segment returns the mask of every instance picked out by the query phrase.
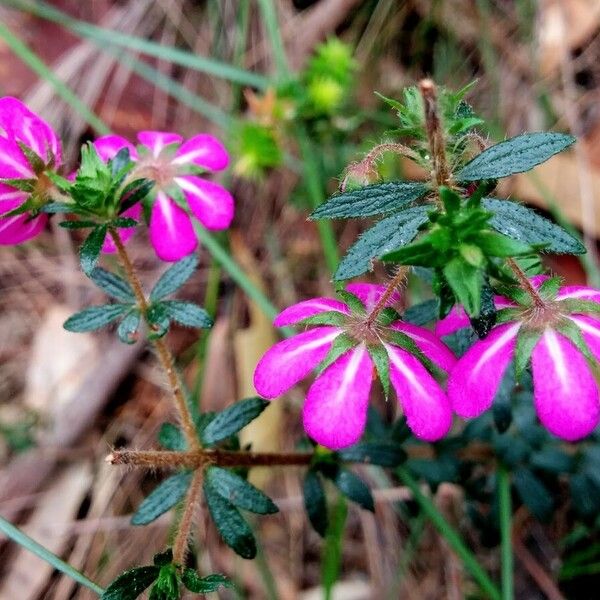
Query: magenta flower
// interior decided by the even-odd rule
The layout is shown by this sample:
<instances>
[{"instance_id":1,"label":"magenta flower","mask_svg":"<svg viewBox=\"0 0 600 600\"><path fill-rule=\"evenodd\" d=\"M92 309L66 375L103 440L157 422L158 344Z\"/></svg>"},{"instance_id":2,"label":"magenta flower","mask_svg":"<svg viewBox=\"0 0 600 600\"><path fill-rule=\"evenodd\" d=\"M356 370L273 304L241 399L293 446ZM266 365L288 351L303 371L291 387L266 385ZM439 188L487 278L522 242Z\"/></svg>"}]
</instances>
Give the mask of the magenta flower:
<instances>
[{"instance_id":1,"label":"magenta flower","mask_svg":"<svg viewBox=\"0 0 600 600\"><path fill-rule=\"evenodd\" d=\"M425 356L438 367L447 372L454 366L455 359L452 353L428 330L399 321L394 322L388 328L379 323L370 328L364 327L367 318L352 312L347 303L331 298L314 298L291 306L278 315L274 322L277 327L292 325L320 314L331 312L343 315L337 320L342 324L319 326L278 343L263 356L255 370L254 383L257 393L270 400L281 395L310 374L327 356L338 337L343 334L357 342L321 372L309 388L303 408L303 422L307 434L318 443L335 450L354 444L363 434L366 423L368 402L375 369L369 348L374 344L384 348L389 362L390 381L395 390L409 426L418 438L429 441L440 439L449 431L452 419L449 403L443 390L417 357L395 344L390 332L397 331L409 337ZM345 288L363 303L368 315L386 290L383 286L367 284L351 284ZM391 298L390 303L398 300L398 295Z\"/></svg>"},{"instance_id":2,"label":"magenta flower","mask_svg":"<svg viewBox=\"0 0 600 600\"><path fill-rule=\"evenodd\" d=\"M18 244L34 237L42 231L47 221L47 215L29 211L4 217L1 216L13 211L29 200L33 209L41 208L47 201L51 183L44 173L48 169L54 169L61 164L61 147L58 137L49 125L17 99L3 96L0 100L0 179L23 180L19 186L0 183L0 245Z\"/></svg>"},{"instance_id":3,"label":"magenta flower","mask_svg":"<svg viewBox=\"0 0 600 600\"><path fill-rule=\"evenodd\" d=\"M552 434L569 441L575 441L591 433L600 420L600 396L593 366L581 350L567 335L570 327L576 326L596 361L600 359L600 320L577 311L585 312L585 305L578 306L573 301L600 303L600 291L582 286L560 287L555 298L546 302L544 307L528 306L516 311L514 320L496 326L485 339L477 341L458 361L448 379L448 396L454 410L464 418L477 417L491 406L506 370L515 356L519 333L538 332L532 339L534 344L531 354L535 409L541 422ZM438 324L436 331L445 335L468 325L468 319L460 310L456 310ZM505 307L518 307L502 297L496 304ZM538 277L531 280L537 288L543 279Z\"/></svg>"},{"instance_id":4,"label":"magenta flower","mask_svg":"<svg viewBox=\"0 0 600 600\"><path fill-rule=\"evenodd\" d=\"M137 163L134 173L135 177L150 179L155 182L150 219L150 240L158 256L164 261L177 261L193 252L197 246L197 240L189 215L182 205L186 205L194 216L206 228L212 230L226 229L233 219L234 209L233 198L228 190L213 182L195 175L199 170L220 171L228 167L229 157L223 145L213 136L206 134L199 134L186 141L179 134L162 132L144 131L137 134L140 145L137 149L129 142L120 136L110 135L97 139L94 144L99 154L104 160L108 160L124 147L129 149L131 158ZM139 218L141 207L137 204L122 214L126 217ZM125 240L132 234L133 230L121 230L120 236ZM114 250L113 242L107 241L103 249L109 252Z\"/></svg>"}]
</instances>

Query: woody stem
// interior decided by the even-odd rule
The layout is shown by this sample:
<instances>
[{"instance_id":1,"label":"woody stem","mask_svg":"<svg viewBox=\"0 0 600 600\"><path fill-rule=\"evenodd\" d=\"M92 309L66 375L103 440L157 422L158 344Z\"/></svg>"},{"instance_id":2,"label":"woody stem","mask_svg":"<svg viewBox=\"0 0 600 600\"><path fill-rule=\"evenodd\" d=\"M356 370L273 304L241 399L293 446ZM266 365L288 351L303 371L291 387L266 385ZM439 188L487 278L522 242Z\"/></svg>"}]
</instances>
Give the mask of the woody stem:
<instances>
[{"instance_id":1,"label":"woody stem","mask_svg":"<svg viewBox=\"0 0 600 600\"><path fill-rule=\"evenodd\" d=\"M540 308L544 308L545 303L524 272L513 258L508 258L507 261L508 266L510 267L519 283L520 287L531 297L535 305Z\"/></svg>"},{"instance_id":2,"label":"woody stem","mask_svg":"<svg viewBox=\"0 0 600 600\"><path fill-rule=\"evenodd\" d=\"M162 367L166 374L171 390L173 401L189 448L194 449L200 448L195 426L179 381L175 368L174 359L165 342L161 338L152 340ZM111 227L109 233L115 245L119 259L134 293L138 307L149 326L147 315L149 306L139 279L121 239L116 229Z\"/></svg>"}]
</instances>

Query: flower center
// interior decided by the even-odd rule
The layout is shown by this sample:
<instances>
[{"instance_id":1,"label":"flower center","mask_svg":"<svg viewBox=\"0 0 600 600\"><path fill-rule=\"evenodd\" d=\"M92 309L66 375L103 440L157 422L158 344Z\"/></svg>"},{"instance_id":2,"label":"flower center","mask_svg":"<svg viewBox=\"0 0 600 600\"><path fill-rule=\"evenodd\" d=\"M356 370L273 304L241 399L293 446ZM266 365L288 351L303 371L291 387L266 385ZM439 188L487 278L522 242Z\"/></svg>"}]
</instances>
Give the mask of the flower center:
<instances>
[{"instance_id":1,"label":"flower center","mask_svg":"<svg viewBox=\"0 0 600 600\"><path fill-rule=\"evenodd\" d=\"M154 181L159 189L163 190L170 185L177 174L177 167L171 163L171 161L160 157L156 158L152 157L147 160L139 163L135 170L135 176Z\"/></svg>"},{"instance_id":2,"label":"flower center","mask_svg":"<svg viewBox=\"0 0 600 600\"><path fill-rule=\"evenodd\" d=\"M555 327L565 316L561 313L557 304L553 302L544 302L543 305L534 304L526 309L521 313L521 319L526 328L533 329L542 329L548 327Z\"/></svg>"},{"instance_id":3,"label":"flower center","mask_svg":"<svg viewBox=\"0 0 600 600\"><path fill-rule=\"evenodd\" d=\"M363 342L367 345L381 343L382 337L384 333L382 326L376 322L370 322L365 315L351 315L346 322L345 328L348 335L359 342Z\"/></svg>"}]
</instances>

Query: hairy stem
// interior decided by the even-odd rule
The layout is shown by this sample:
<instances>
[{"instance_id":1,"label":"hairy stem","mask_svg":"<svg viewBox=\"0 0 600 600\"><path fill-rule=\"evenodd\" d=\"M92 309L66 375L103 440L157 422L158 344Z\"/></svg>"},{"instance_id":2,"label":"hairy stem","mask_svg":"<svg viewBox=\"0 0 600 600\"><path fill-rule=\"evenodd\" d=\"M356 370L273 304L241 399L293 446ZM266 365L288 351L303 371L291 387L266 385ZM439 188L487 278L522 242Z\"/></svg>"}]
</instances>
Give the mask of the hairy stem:
<instances>
[{"instance_id":1,"label":"hairy stem","mask_svg":"<svg viewBox=\"0 0 600 600\"><path fill-rule=\"evenodd\" d=\"M188 446L193 449L199 449L200 447L194 423L186 402L175 368L173 357L163 339L156 339L152 341L156 349L162 367L166 374L172 394L173 400ZM139 279L121 239L116 229L111 227L109 232L117 250L118 255L128 280L132 287L139 309L147 322L147 313L149 306Z\"/></svg>"},{"instance_id":2,"label":"hairy stem","mask_svg":"<svg viewBox=\"0 0 600 600\"><path fill-rule=\"evenodd\" d=\"M211 465L226 467L281 466L306 466L310 464L313 458L313 453L277 453L243 452L199 449L185 452L165 451L141 451L124 449L113 451L105 460L110 463L116 465L128 465L153 469L168 468L180 468L197 469Z\"/></svg>"},{"instance_id":3,"label":"hairy stem","mask_svg":"<svg viewBox=\"0 0 600 600\"><path fill-rule=\"evenodd\" d=\"M389 300L394 292L405 280L408 274L409 267L399 266L396 273L383 294L367 318L366 324L369 326L373 324L380 313L387 305Z\"/></svg>"},{"instance_id":4,"label":"hairy stem","mask_svg":"<svg viewBox=\"0 0 600 600\"><path fill-rule=\"evenodd\" d=\"M545 307L545 303L524 272L513 258L507 258L507 263L513 272L522 290L526 292L532 299L535 306L539 308Z\"/></svg>"},{"instance_id":5,"label":"hairy stem","mask_svg":"<svg viewBox=\"0 0 600 600\"><path fill-rule=\"evenodd\" d=\"M191 483L185 498L184 510L179 525L178 531L173 546L173 563L177 565L183 565L184 563L188 547L188 542L202 486L203 471L198 468L193 477Z\"/></svg>"}]
</instances>

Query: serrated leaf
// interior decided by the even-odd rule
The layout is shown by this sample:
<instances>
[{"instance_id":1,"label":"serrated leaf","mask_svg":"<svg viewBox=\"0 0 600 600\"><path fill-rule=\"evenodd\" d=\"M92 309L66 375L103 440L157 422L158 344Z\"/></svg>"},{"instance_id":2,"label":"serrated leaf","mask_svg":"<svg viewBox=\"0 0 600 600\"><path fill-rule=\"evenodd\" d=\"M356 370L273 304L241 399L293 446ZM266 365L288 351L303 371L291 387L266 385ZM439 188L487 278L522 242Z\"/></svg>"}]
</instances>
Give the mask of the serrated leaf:
<instances>
[{"instance_id":1,"label":"serrated leaf","mask_svg":"<svg viewBox=\"0 0 600 600\"><path fill-rule=\"evenodd\" d=\"M436 298L425 301L411 307L404 311L401 319L409 323L421 326L433 321L437 318L439 310L439 300Z\"/></svg>"},{"instance_id":2,"label":"serrated leaf","mask_svg":"<svg viewBox=\"0 0 600 600\"><path fill-rule=\"evenodd\" d=\"M406 460L406 453L399 443L392 441L382 441L380 442L368 442L360 443L338 452L338 456L344 461L351 462L358 462L376 465L389 468L398 466Z\"/></svg>"},{"instance_id":3,"label":"serrated leaf","mask_svg":"<svg viewBox=\"0 0 600 600\"><path fill-rule=\"evenodd\" d=\"M390 386L390 378L389 357L385 348L381 345L368 345L367 350L374 364L384 392L384 396L386 400L389 398Z\"/></svg>"},{"instance_id":4,"label":"serrated leaf","mask_svg":"<svg viewBox=\"0 0 600 600\"><path fill-rule=\"evenodd\" d=\"M203 431L201 437L204 444L213 444L229 437L239 431L262 413L269 404L269 402L257 397L242 400L232 405L216 415Z\"/></svg>"},{"instance_id":5,"label":"serrated leaf","mask_svg":"<svg viewBox=\"0 0 600 600\"><path fill-rule=\"evenodd\" d=\"M455 175L456 181L476 181L506 177L513 174L525 172L542 163L563 150L575 142L575 138L566 134L547 132L538 132L522 134L499 143L483 151L463 167L461 171Z\"/></svg>"},{"instance_id":6,"label":"serrated leaf","mask_svg":"<svg viewBox=\"0 0 600 600\"><path fill-rule=\"evenodd\" d=\"M85 274L89 276L96 266L105 239L107 234L107 225L102 225L95 228L89 235L83 243L80 249L80 261L81 267Z\"/></svg>"},{"instance_id":7,"label":"serrated leaf","mask_svg":"<svg viewBox=\"0 0 600 600\"><path fill-rule=\"evenodd\" d=\"M342 467L338 469L333 481L336 486L345 497L367 510L374 512L374 501L371 492L368 487L362 479L349 470Z\"/></svg>"},{"instance_id":8,"label":"serrated leaf","mask_svg":"<svg viewBox=\"0 0 600 600\"><path fill-rule=\"evenodd\" d=\"M551 516L554 505L551 493L541 481L526 467L519 467L513 473L513 483L518 494L522 501L536 518L542 521L547 519Z\"/></svg>"},{"instance_id":9,"label":"serrated leaf","mask_svg":"<svg viewBox=\"0 0 600 600\"><path fill-rule=\"evenodd\" d=\"M124 572L107 587L101 597L101 600L136 600L140 594L152 584L157 578L161 569L156 566L145 566L135 568Z\"/></svg>"},{"instance_id":10,"label":"serrated leaf","mask_svg":"<svg viewBox=\"0 0 600 600\"><path fill-rule=\"evenodd\" d=\"M171 423L163 423L158 434L158 441L161 446L168 450L175 451L183 451L187 449L187 445L184 437L180 429L175 425Z\"/></svg>"},{"instance_id":11,"label":"serrated leaf","mask_svg":"<svg viewBox=\"0 0 600 600\"><path fill-rule=\"evenodd\" d=\"M119 300L126 302L135 302L135 295L129 283L121 277L100 267L96 267L89 275L90 279L99 287L109 295Z\"/></svg>"},{"instance_id":12,"label":"serrated leaf","mask_svg":"<svg viewBox=\"0 0 600 600\"><path fill-rule=\"evenodd\" d=\"M168 318L176 322L181 325L188 327L206 329L212 327L213 320L205 309L191 302L176 300L162 301L162 305L165 307Z\"/></svg>"},{"instance_id":13,"label":"serrated leaf","mask_svg":"<svg viewBox=\"0 0 600 600\"><path fill-rule=\"evenodd\" d=\"M543 245L542 252L547 252L559 254L584 254L586 250L582 243L562 228L544 217L540 216L533 210L515 202L490 198L484 198L481 203L484 209L494 214L487 224L497 231L513 239L518 240L530 245L539 246Z\"/></svg>"},{"instance_id":14,"label":"serrated leaf","mask_svg":"<svg viewBox=\"0 0 600 600\"><path fill-rule=\"evenodd\" d=\"M195 254L191 254L173 265L161 276L150 293L150 300L153 301L159 300L177 291L193 274L197 267L198 259Z\"/></svg>"},{"instance_id":15,"label":"serrated leaf","mask_svg":"<svg viewBox=\"0 0 600 600\"><path fill-rule=\"evenodd\" d=\"M118 318L122 314L130 309L130 306L125 304L104 304L106 305L88 307L68 318L62 326L67 330L73 332L87 332L99 329L109 324Z\"/></svg>"},{"instance_id":16,"label":"serrated leaf","mask_svg":"<svg viewBox=\"0 0 600 600\"><path fill-rule=\"evenodd\" d=\"M117 334L121 342L128 344L133 344L137 342L138 338L138 333L141 323L142 318L141 313L138 309L134 309L126 315L120 323L117 329Z\"/></svg>"},{"instance_id":17,"label":"serrated leaf","mask_svg":"<svg viewBox=\"0 0 600 600\"><path fill-rule=\"evenodd\" d=\"M222 497L238 508L244 509L257 514L273 514L279 512L278 508L269 497L259 490L245 479L231 471L218 467L213 466L208 468L205 473L205 479Z\"/></svg>"},{"instance_id":18,"label":"serrated leaf","mask_svg":"<svg viewBox=\"0 0 600 600\"><path fill-rule=\"evenodd\" d=\"M333 196L315 210L310 216L310 220L321 219L365 217L396 212L405 208L412 202L420 198L427 192L427 188L423 183L413 182L402 182L398 181L373 184Z\"/></svg>"},{"instance_id":19,"label":"serrated leaf","mask_svg":"<svg viewBox=\"0 0 600 600\"><path fill-rule=\"evenodd\" d=\"M352 245L340 263L333 279L337 281L348 279L362 274L370 270L372 261L393 250L403 246L411 242L417 234L420 226L427 222L429 206L420 206L407 209L398 214L384 219L362 234L356 243Z\"/></svg>"},{"instance_id":20,"label":"serrated leaf","mask_svg":"<svg viewBox=\"0 0 600 600\"><path fill-rule=\"evenodd\" d=\"M313 469L309 469L306 474L304 479L303 486L304 506L311 524L315 530L321 537L325 537L328 525L328 518L326 497L323 485L317 472Z\"/></svg>"},{"instance_id":21,"label":"serrated leaf","mask_svg":"<svg viewBox=\"0 0 600 600\"><path fill-rule=\"evenodd\" d=\"M535 346L538 342L543 333L543 330L530 329L522 326L518 331L515 352L515 376L518 382L519 381L528 364Z\"/></svg>"},{"instance_id":22,"label":"serrated leaf","mask_svg":"<svg viewBox=\"0 0 600 600\"><path fill-rule=\"evenodd\" d=\"M153 521L172 508L180 501L184 498L191 481L192 475L190 472L182 472L171 476L164 481L148 496L142 502L132 517L131 522L134 525L145 525Z\"/></svg>"},{"instance_id":23,"label":"serrated leaf","mask_svg":"<svg viewBox=\"0 0 600 600\"><path fill-rule=\"evenodd\" d=\"M448 284L454 293L458 304L462 304L469 316L476 317L479 315L481 308L481 292L483 284L483 277L480 270L468 264L460 258L456 257L446 264L443 270L444 275Z\"/></svg>"},{"instance_id":24,"label":"serrated leaf","mask_svg":"<svg viewBox=\"0 0 600 600\"><path fill-rule=\"evenodd\" d=\"M317 376L330 366L339 358L344 354L359 344L357 341L346 334L342 333L335 338L327 354L315 370Z\"/></svg>"},{"instance_id":25,"label":"serrated leaf","mask_svg":"<svg viewBox=\"0 0 600 600\"><path fill-rule=\"evenodd\" d=\"M231 588L235 587L232 581L224 575L218 574L212 574L201 578L196 571L190 568L186 568L183 572L181 578L183 585L191 592L199 594L205 594L218 591L220 587Z\"/></svg>"},{"instance_id":26,"label":"serrated leaf","mask_svg":"<svg viewBox=\"0 0 600 600\"><path fill-rule=\"evenodd\" d=\"M256 542L254 536L250 527L241 515L238 509L223 497L205 480L202 484L207 506L212 519L224 542L238 554L243 558L250 559L255 558L257 551Z\"/></svg>"}]
</instances>

